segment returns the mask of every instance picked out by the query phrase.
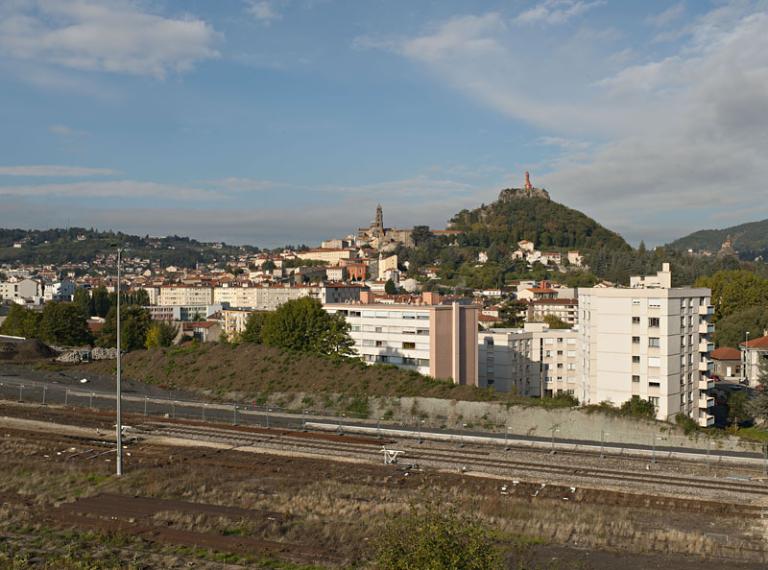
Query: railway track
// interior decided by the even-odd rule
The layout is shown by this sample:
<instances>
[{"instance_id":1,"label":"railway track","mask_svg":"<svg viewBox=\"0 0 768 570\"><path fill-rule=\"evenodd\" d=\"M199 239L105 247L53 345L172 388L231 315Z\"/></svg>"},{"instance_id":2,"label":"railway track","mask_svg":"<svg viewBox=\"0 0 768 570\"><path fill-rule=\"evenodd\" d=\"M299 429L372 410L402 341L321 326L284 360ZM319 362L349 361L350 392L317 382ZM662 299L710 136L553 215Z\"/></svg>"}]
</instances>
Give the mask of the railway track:
<instances>
[{"instance_id":1,"label":"railway track","mask_svg":"<svg viewBox=\"0 0 768 570\"><path fill-rule=\"evenodd\" d=\"M632 471L583 465L570 465L494 457L488 451L438 448L416 449L411 448L404 459L410 464L447 469L487 472L525 478L533 474L540 476L552 476L577 482L582 485L600 482L670 488L692 494L701 491L736 494L754 499L768 498L768 485L757 480L717 479L664 474L653 471ZM156 435L229 444L234 447L249 446L271 447L318 455L336 455L359 458L377 462L381 460L381 451L376 440L372 439L370 443L344 443L340 438L337 442L312 439L298 432L292 432L254 433L211 427L156 423L139 426L137 434Z\"/></svg>"}]
</instances>

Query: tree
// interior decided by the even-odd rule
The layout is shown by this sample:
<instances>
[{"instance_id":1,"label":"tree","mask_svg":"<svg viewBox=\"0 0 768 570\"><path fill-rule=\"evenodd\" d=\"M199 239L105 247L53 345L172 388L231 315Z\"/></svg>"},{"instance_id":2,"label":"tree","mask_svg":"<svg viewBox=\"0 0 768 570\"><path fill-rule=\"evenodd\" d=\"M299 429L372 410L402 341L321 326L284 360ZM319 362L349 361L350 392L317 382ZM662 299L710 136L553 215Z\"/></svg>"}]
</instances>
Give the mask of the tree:
<instances>
[{"instance_id":1,"label":"tree","mask_svg":"<svg viewBox=\"0 0 768 570\"><path fill-rule=\"evenodd\" d=\"M696 282L696 287L709 287L712 291L712 302L715 308L715 316L714 320L718 321L748 307L768 304L768 280L760 277L751 271L743 270L729 270L727 271L719 271L710 277L699 278Z\"/></svg>"},{"instance_id":2,"label":"tree","mask_svg":"<svg viewBox=\"0 0 768 570\"><path fill-rule=\"evenodd\" d=\"M525 315L529 304L523 300L506 300L500 307L499 312L499 316L502 322L501 326L514 328L521 327L525 321Z\"/></svg>"},{"instance_id":3,"label":"tree","mask_svg":"<svg viewBox=\"0 0 768 570\"><path fill-rule=\"evenodd\" d=\"M415 246L419 247L427 244L434 238L434 234L430 230L429 226L421 225L414 227L411 234L411 238Z\"/></svg>"},{"instance_id":4,"label":"tree","mask_svg":"<svg viewBox=\"0 0 768 570\"><path fill-rule=\"evenodd\" d=\"M387 523L377 542L376 566L382 570L499 570L504 567L501 554L495 543L492 531L478 517L459 513L456 509L431 505L425 508L419 508L412 506L409 513L394 517Z\"/></svg>"},{"instance_id":5,"label":"tree","mask_svg":"<svg viewBox=\"0 0 768 570\"><path fill-rule=\"evenodd\" d=\"M92 295L92 307L91 314L100 317L106 317L110 309L111 305L109 293L105 287L101 286L93 290Z\"/></svg>"},{"instance_id":6,"label":"tree","mask_svg":"<svg viewBox=\"0 0 768 570\"><path fill-rule=\"evenodd\" d=\"M149 328L146 335L145 345L147 349L165 347L171 346L179 331L179 327L167 322L158 321L152 323Z\"/></svg>"},{"instance_id":7,"label":"tree","mask_svg":"<svg viewBox=\"0 0 768 570\"><path fill-rule=\"evenodd\" d=\"M388 295L393 295L397 294L397 287L393 281L391 280L393 279L388 279L385 283L385 293Z\"/></svg>"},{"instance_id":8,"label":"tree","mask_svg":"<svg viewBox=\"0 0 768 570\"><path fill-rule=\"evenodd\" d=\"M299 299L288 301L282 305L266 319L262 327L262 342L267 345L285 349L331 356L350 356L352 343L348 333L349 327L341 315L331 315L324 311L319 301L308 297Z\"/></svg>"},{"instance_id":9,"label":"tree","mask_svg":"<svg viewBox=\"0 0 768 570\"><path fill-rule=\"evenodd\" d=\"M262 271L269 272L273 271L276 269L276 265L273 260L269 259L267 259L261 266Z\"/></svg>"},{"instance_id":10,"label":"tree","mask_svg":"<svg viewBox=\"0 0 768 570\"><path fill-rule=\"evenodd\" d=\"M73 298L73 304L79 308L86 317L90 317L93 313L93 309L91 296L88 290L84 288L76 288Z\"/></svg>"},{"instance_id":11,"label":"tree","mask_svg":"<svg viewBox=\"0 0 768 570\"><path fill-rule=\"evenodd\" d=\"M550 314L543 317L544 322L548 325L550 329L570 329L571 325L567 323L555 315Z\"/></svg>"},{"instance_id":12,"label":"tree","mask_svg":"<svg viewBox=\"0 0 768 570\"><path fill-rule=\"evenodd\" d=\"M630 400L624 402L621 406L620 410L622 414L638 418L655 419L656 415L656 407L651 401L642 399L638 395L633 395Z\"/></svg>"},{"instance_id":13,"label":"tree","mask_svg":"<svg viewBox=\"0 0 768 570\"><path fill-rule=\"evenodd\" d=\"M267 319L269 317L269 313L261 311L257 311L250 314L246 322L244 331L240 334L240 341L258 344L262 344L262 330Z\"/></svg>"},{"instance_id":14,"label":"tree","mask_svg":"<svg viewBox=\"0 0 768 570\"><path fill-rule=\"evenodd\" d=\"M742 421L749 418L749 397L745 391L737 391L730 394L727 400L728 414L728 421L737 428Z\"/></svg>"},{"instance_id":15,"label":"tree","mask_svg":"<svg viewBox=\"0 0 768 570\"><path fill-rule=\"evenodd\" d=\"M39 324L42 314L28 309L21 305L15 303L10 306L9 312L5 320L0 327L0 333L7 335L29 338L38 338Z\"/></svg>"},{"instance_id":16,"label":"tree","mask_svg":"<svg viewBox=\"0 0 768 570\"><path fill-rule=\"evenodd\" d=\"M130 306L121 307L121 350L126 351L138 350L145 347L147 333L152 323L150 312L140 306ZM112 307L107 315L101 335L98 340L97 345L104 347L115 347L117 342L116 337L117 330L116 323L116 308Z\"/></svg>"},{"instance_id":17,"label":"tree","mask_svg":"<svg viewBox=\"0 0 768 570\"><path fill-rule=\"evenodd\" d=\"M752 333L753 338L762 335L762 331L768 329L768 307L759 305L740 310L725 317L718 321L715 334L714 339L718 346L725 347L738 347L740 343L745 341L745 333L748 331Z\"/></svg>"},{"instance_id":18,"label":"tree","mask_svg":"<svg viewBox=\"0 0 768 570\"><path fill-rule=\"evenodd\" d=\"M77 305L67 302L49 302L44 307L39 325L38 335L41 340L52 344L70 346L89 344L94 340L88 326L86 316Z\"/></svg>"}]
</instances>

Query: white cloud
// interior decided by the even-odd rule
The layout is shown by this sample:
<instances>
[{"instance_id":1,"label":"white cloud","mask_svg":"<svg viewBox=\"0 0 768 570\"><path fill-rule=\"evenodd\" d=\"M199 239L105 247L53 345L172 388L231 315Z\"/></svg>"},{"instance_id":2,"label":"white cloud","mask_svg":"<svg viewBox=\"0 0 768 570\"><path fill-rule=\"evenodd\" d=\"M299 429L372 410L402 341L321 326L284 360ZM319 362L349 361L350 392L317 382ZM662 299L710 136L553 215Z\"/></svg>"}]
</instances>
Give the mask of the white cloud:
<instances>
[{"instance_id":1,"label":"white cloud","mask_svg":"<svg viewBox=\"0 0 768 570\"><path fill-rule=\"evenodd\" d=\"M65 139L81 138L88 134L86 131L75 129L66 125L60 124L49 125L49 132Z\"/></svg>"},{"instance_id":2,"label":"white cloud","mask_svg":"<svg viewBox=\"0 0 768 570\"><path fill-rule=\"evenodd\" d=\"M724 212L731 212L730 221L737 224L746 206L753 205L755 215L768 216L763 194L768 172L768 117L768 15L764 3L736 1L724 4L688 22L677 36L686 40L657 57L605 47L606 52L572 60L574 36L538 42L532 51L526 29L514 34L504 34L505 21L497 15L454 18L386 48L424 66L443 82L513 119L524 121L548 133L535 142L560 147L563 154L531 174L550 190L555 199L583 209L615 229L639 235L640 227L647 241L657 243L709 225L716 215L721 226ZM626 64L627 58L610 56L624 51L641 64Z\"/></svg>"},{"instance_id":3,"label":"white cloud","mask_svg":"<svg viewBox=\"0 0 768 570\"><path fill-rule=\"evenodd\" d=\"M0 196L13 196L27 198L56 197L120 198L131 199L142 197L157 200L210 200L219 196L214 192L198 188L150 182L126 180L96 182L92 181L84 181L68 183L12 186L0 186Z\"/></svg>"},{"instance_id":4,"label":"white cloud","mask_svg":"<svg viewBox=\"0 0 768 570\"><path fill-rule=\"evenodd\" d=\"M81 70L154 76L161 79L170 72L185 72L198 62L218 56L213 46L216 35L211 26L202 20L189 16L169 18L142 11L138 5L127 0L32 0L25 3L11 3L0 10L0 51L18 60L46 63Z\"/></svg>"},{"instance_id":5,"label":"white cloud","mask_svg":"<svg viewBox=\"0 0 768 570\"><path fill-rule=\"evenodd\" d=\"M580 0L546 0L533 7L520 13L515 17L514 22L520 24L534 24L557 25L563 24L576 17L582 15L588 11L605 3L604 0L598 0L590 2Z\"/></svg>"},{"instance_id":6,"label":"white cloud","mask_svg":"<svg viewBox=\"0 0 768 570\"><path fill-rule=\"evenodd\" d=\"M678 2L665 10L657 14L648 17L647 22L655 27L665 27L684 16L686 9L685 2Z\"/></svg>"},{"instance_id":7,"label":"white cloud","mask_svg":"<svg viewBox=\"0 0 768 570\"><path fill-rule=\"evenodd\" d=\"M74 177L97 176L106 176L116 174L112 169L79 167L55 165L20 165L18 166L0 166L0 176L55 177Z\"/></svg>"},{"instance_id":8,"label":"white cloud","mask_svg":"<svg viewBox=\"0 0 768 570\"><path fill-rule=\"evenodd\" d=\"M246 12L266 25L268 25L275 21L282 19L282 15L279 11L274 0L247 0L246 5Z\"/></svg>"}]
</instances>

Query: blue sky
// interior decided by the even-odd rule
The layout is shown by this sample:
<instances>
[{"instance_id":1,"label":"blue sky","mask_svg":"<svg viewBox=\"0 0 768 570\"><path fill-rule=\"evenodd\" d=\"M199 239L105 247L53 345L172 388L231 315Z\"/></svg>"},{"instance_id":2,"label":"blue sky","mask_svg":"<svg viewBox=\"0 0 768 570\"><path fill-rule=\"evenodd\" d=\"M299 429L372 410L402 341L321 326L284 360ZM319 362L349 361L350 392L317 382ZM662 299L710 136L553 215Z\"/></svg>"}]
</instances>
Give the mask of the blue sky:
<instances>
[{"instance_id":1,"label":"blue sky","mask_svg":"<svg viewBox=\"0 0 768 570\"><path fill-rule=\"evenodd\" d=\"M501 188L520 185L525 170L558 201L583 210L633 242L662 243L696 229L725 226L767 217L768 137L768 4L758 1L507 0L503 1L289 0L1 0L0 13L0 226L41 228L74 225L157 235L176 233L203 239L271 246L345 235L371 220L376 203L383 203L387 225L443 227L454 212L493 201Z\"/></svg>"}]
</instances>

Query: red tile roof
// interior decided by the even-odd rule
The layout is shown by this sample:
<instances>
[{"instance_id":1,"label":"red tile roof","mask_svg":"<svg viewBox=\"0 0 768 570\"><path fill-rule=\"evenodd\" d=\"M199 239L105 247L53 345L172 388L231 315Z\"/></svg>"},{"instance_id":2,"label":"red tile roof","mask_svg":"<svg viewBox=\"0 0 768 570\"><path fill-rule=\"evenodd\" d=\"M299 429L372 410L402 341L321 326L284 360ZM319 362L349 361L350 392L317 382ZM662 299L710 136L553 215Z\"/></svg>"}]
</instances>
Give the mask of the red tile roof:
<instances>
[{"instance_id":1,"label":"red tile roof","mask_svg":"<svg viewBox=\"0 0 768 570\"><path fill-rule=\"evenodd\" d=\"M741 360L741 352L739 349L728 347L721 347L716 349L710 353L710 357L715 360Z\"/></svg>"},{"instance_id":2,"label":"red tile roof","mask_svg":"<svg viewBox=\"0 0 768 570\"><path fill-rule=\"evenodd\" d=\"M745 346L748 348L753 349L768 350L768 336L764 336L749 341L744 343L740 343L740 346Z\"/></svg>"}]
</instances>

